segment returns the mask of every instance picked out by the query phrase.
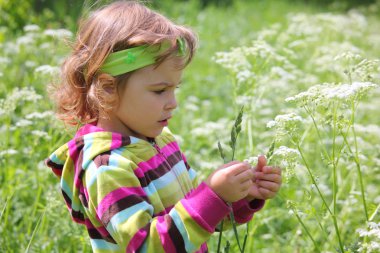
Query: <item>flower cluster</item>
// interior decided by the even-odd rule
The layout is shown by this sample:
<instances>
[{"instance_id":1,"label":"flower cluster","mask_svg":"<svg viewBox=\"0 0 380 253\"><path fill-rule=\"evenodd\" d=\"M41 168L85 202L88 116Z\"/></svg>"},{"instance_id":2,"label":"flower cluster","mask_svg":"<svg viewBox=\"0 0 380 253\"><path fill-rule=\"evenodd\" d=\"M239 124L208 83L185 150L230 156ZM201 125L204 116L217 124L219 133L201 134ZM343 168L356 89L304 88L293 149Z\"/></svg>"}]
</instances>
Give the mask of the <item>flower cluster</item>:
<instances>
[{"instance_id":1,"label":"flower cluster","mask_svg":"<svg viewBox=\"0 0 380 253\"><path fill-rule=\"evenodd\" d=\"M4 99L0 99L0 117L4 115L10 115L22 101L26 101L35 102L40 99L42 98L42 96L36 93L36 91L31 87L26 87L24 88L15 88L9 96Z\"/></svg>"},{"instance_id":2,"label":"flower cluster","mask_svg":"<svg viewBox=\"0 0 380 253\"><path fill-rule=\"evenodd\" d=\"M334 100L338 100L342 102L351 102L359 99L363 96L368 94L370 90L378 87L378 85L370 82L354 82L351 84L339 84L327 83L315 85L311 87L306 91L298 94L294 96L289 97L284 100L287 102L295 102L301 105L307 105L305 104L320 106L324 106L329 105L330 102Z\"/></svg>"},{"instance_id":3,"label":"flower cluster","mask_svg":"<svg viewBox=\"0 0 380 253\"><path fill-rule=\"evenodd\" d=\"M294 142L298 139L300 131L300 127L304 120L302 117L293 112L293 113L284 114L275 116L275 119L268 122L267 125L268 128L274 128L275 130L276 135L276 139L280 140L282 136L287 135L293 138Z\"/></svg>"},{"instance_id":4,"label":"flower cluster","mask_svg":"<svg viewBox=\"0 0 380 253\"><path fill-rule=\"evenodd\" d=\"M379 252L380 250L380 223L370 222L368 222L368 228L366 229L357 229L357 231L356 231L359 235L359 237L369 237L371 241L360 243L359 253L360 252L369 252L367 253L375 252Z\"/></svg>"}]
</instances>

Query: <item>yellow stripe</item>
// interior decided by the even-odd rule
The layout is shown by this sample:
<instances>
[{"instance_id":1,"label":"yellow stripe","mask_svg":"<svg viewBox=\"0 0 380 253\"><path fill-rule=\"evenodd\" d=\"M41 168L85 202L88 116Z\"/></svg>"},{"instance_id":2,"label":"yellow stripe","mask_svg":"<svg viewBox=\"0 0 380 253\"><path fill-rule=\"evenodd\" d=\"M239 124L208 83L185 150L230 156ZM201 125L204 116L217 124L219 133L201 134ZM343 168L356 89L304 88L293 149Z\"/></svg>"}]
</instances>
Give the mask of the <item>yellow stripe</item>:
<instances>
[{"instance_id":1,"label":"yellow stripe","mask_svg":"<svg viewBox=\"0 0 380 253\"><path fill-rule=\"evenodd\" d=\"M211 234L202 227L194 220L192 219L190 215L183 206L181 202L179 202L175 207L175 208L181 219L184 224L184 226L189 237L190 242L195 246L198 247L208 239L211 235Z\"/></svg>"}]
</instances>

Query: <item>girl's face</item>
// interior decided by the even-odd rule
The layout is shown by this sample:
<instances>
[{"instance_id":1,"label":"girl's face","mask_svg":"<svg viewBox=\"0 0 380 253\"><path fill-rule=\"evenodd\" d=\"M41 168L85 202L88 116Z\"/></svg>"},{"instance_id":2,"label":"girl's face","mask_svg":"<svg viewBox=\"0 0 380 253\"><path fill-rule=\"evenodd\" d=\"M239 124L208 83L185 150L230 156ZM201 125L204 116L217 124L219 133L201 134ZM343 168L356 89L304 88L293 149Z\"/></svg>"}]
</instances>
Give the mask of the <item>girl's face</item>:
<instances>
[{"instance_id":1,"label":"girl's face","mask_svg":"<svg viewBox=\"0 0 380 253\"><path fill-rule=\"evenodd\" d=\"M167 59L157 67L153 65L148 66L135 71L128 79L124 89L120 90L120 95L119 106L109 114L110 119L103 123L103 127L109 130L118 132L123 134L137 137L145 140L149 137L153 138L160 134L164 127L168 125L169 120L172 116L172 111L177 107L177 103L175 95L175 89L180 83L183 70L175 69L180 59L176 58Z\"/></svg>"}]
</instances>

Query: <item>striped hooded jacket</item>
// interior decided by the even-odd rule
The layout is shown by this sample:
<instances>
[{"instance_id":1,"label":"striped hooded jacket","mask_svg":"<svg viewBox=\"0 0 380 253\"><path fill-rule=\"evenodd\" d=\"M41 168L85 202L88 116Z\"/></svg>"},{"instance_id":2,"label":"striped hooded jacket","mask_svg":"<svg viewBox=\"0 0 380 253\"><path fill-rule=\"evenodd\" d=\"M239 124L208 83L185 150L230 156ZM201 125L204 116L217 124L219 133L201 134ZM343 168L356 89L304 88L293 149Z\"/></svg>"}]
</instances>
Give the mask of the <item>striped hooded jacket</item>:
<instances>
[{"instance_id":1,"label":"striped hooded jacket","mask_svg":"<svg viewBox=\"0 0 380 253\"><path fill-rule=\"evenodd\" d=\"M45 162L60 179L62 193L73 220L86 226L94 252L207 252L206 241L215 230L218 223L227 216L230 210L229 206L221 199L204 183L198 184L196 173L188 164L175 139L167 128L163 130L162 134L155 138L153 144L145 140L106 131L93 125L89 124L82 127L71 141L60 147ZM250 203L242 200L232 204L232 208L237 222L244 223L251 219L254 212L260 209L265 201L255 200Z\"/></svg>"}]
</instances>

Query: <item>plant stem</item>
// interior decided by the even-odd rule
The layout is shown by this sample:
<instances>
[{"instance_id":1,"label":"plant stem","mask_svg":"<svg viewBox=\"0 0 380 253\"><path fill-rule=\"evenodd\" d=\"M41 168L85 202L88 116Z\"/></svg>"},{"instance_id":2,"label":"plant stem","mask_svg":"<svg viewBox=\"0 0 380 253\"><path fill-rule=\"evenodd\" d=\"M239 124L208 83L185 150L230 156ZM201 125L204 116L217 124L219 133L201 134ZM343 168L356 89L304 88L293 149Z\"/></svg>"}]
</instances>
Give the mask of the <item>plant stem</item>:
<instances>
[{"instance_id":1,"label":"plant stem","mask_svg":"<svg viewBox=\"0 0 380 253\"><path fill-rule=\"evenodd\" d=\"M219 233L218 242L217 249L217 253L220 253L220 249L222 237L223 226L224 220L222 220L220 224L220 228L218 229L220 229Z\"/></svg>"},{"instance_id":2,"label":"plant stem","mask_svg":"<svg viewBox=\"0 0 380 253\"><path fill-rule=\"evenodd\" d=\"M314 247L319 251L317 252L321 252L316 242L306 226L303 222L301 218L298 214L297 210L294 209L296 208L292 208L292 209L295 214L297 219L306 232L309 237L312 241L314 245Z\"/></svg>"},{"instance_id":3,"label":"plant stem","mask_svg":"<svg viewBox=\"0 0 380 253\"><path fill-rule=\"evenodd\" d=\"M354 153L350 147L347 138L347 136L343 135L342 135L345 142L351 154L353 155L354 161L356 165L358 173L360 186L361 192L362 201L365 214L366 218L366 221L369 221L368 212L366 205L366 201L365 196L364 187L362 175L361 168L359 160L357 156L358 155Z\"/></svg>"},{"instance_id":4,"label":"plant stem","mask_svg":"<svg viewBox=\"0 0 380 253\"><path fill-rule=\"evenodd\" d=\"M337 212L336 208L337 210L336 202L337 204L337 175L335 159L335 154L336 136L336 124L337 118L336 120L337 109L337 105L336 107L334 103L333 110L333 136L332 155L333 174L333 212L335 216Z\"/></svg>"},{"instance_id":5,"label":"plant stem","mask_svg":"<svg viewBox=\"0 0 380 253\"><path fill-rule=\"evenodd\" d=\"M315 187L316 187L317 191L321 198L328 211L332 217L334 226L339 242L339 244L341 252L344 252L344 249L340 234L339 229L337 222L336 217L332 212L327 204L327 203L323 195L320 190L314 177L308 164L300 147L299 144L296 144L298 150L305 165Z\"/></svg>"},{"instance_id":6,"label":"plant stem","mask_svg":"<svg viewBox=\"0 0 380 253\"><path fill-rule=\"evenodd\" d=\"M241 247L239 238L237 230L234 216L232 208L232 204L230 203L227 204L230 206L231 210L229 216L230 214L230 219L232 224L235 237L240 251L241 252L245 252L243 251L242 251L242 247Z\"/></svg>"}]
</instances>

